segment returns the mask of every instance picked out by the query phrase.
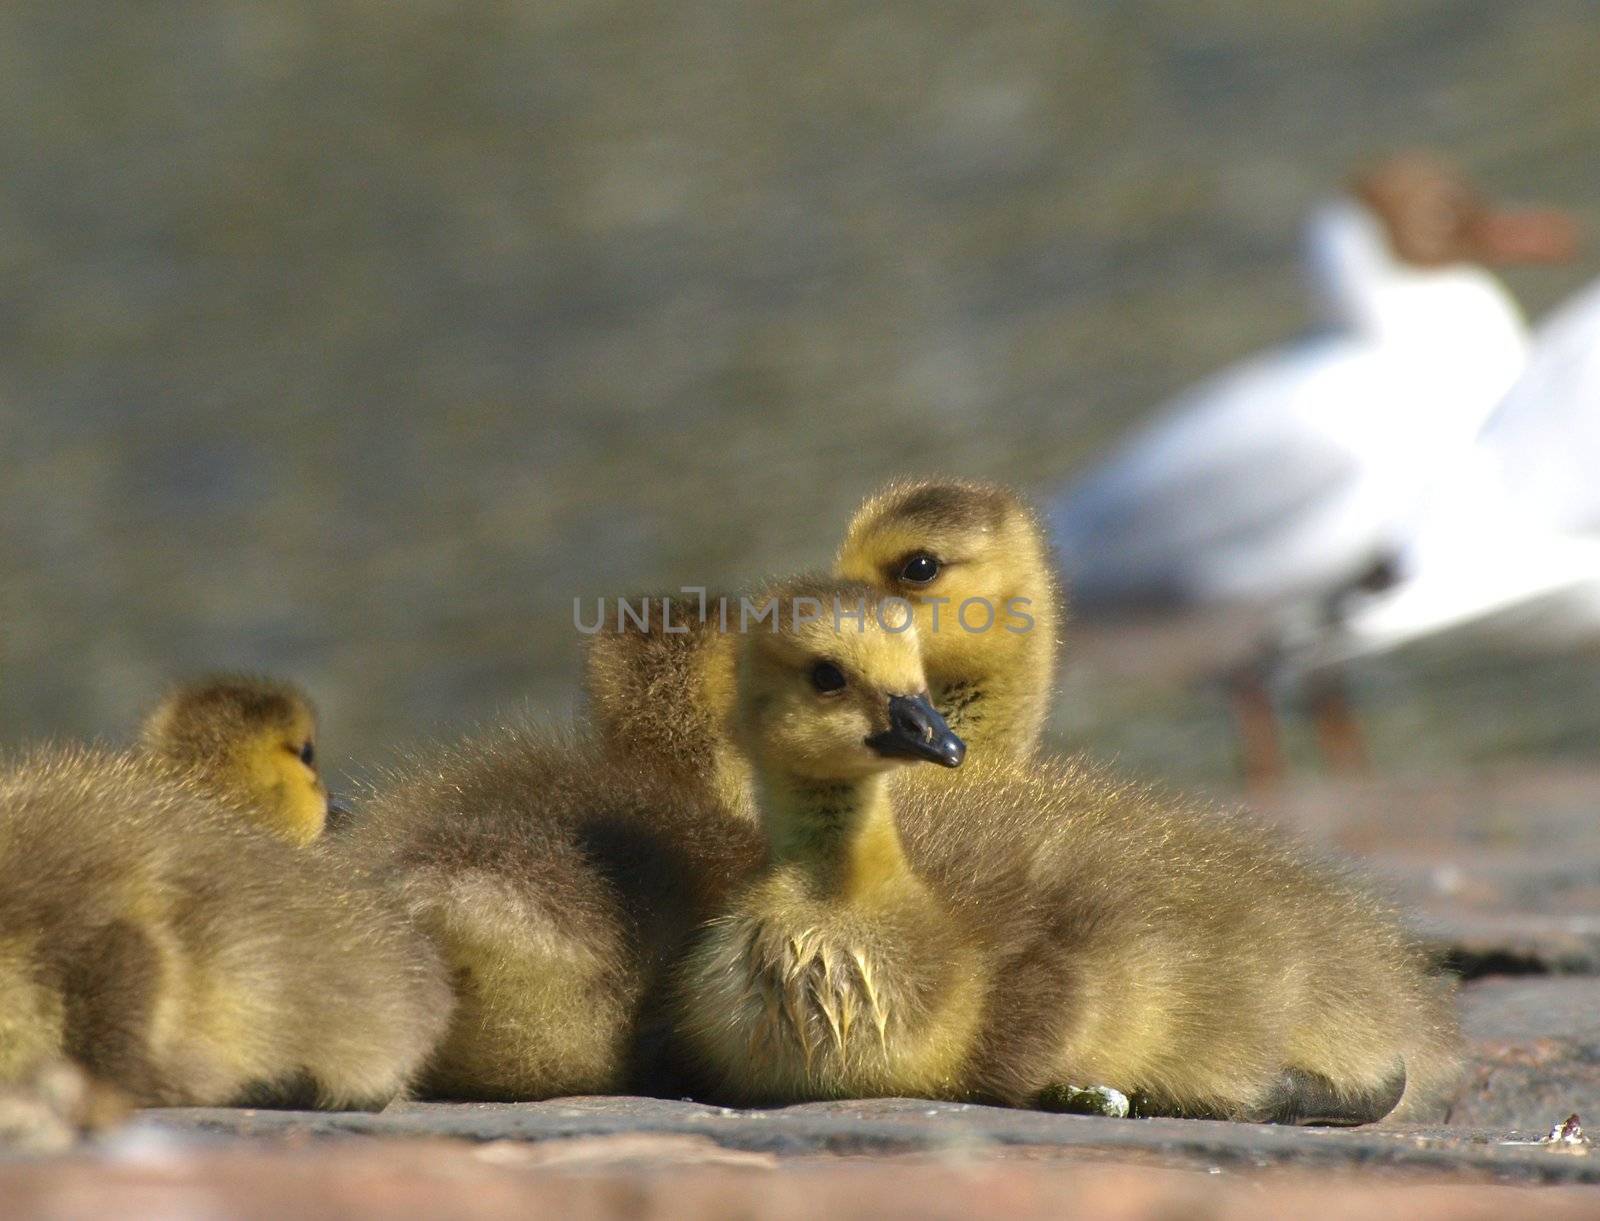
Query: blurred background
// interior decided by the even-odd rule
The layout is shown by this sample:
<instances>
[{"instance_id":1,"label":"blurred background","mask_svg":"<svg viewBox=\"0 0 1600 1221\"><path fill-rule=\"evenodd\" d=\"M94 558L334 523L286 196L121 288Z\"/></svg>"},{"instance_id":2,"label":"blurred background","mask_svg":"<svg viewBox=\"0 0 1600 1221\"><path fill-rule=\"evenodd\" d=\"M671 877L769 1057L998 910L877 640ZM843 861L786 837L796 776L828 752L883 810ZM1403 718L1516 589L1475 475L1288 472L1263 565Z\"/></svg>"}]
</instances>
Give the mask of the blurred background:
<instances>
[{"instance_id":1,"label":"blurred background","mask_svg":"<svg viewBox=\"0 0 1600 1221\"><path fill-rule=\"evenodd\" d=\"M949 473L1004 480L1046 494L1183 385L1307 325L1297 261L1301 221L1357 161L1419 143L1449 152L1494 194L1567 205L1600 233L1600 14L1588 0L1349 0L1337 5L1079 0L1044 5L611 3L601 0L287 0L0 5L0 660L0 736L121 735L172 676L222 666L295 676L319 699L333 771L521 702L559 713L572 705L579 657L573 598L712 585L825 563L856 500L896 473ZM1352 683L1381 768L1423 770L1591 757L1600 738L1600 656L1532 663L1421 647L1356 668ZM1163 644L1099 628L1071 632L1055 734L1149 776L1227 785L1234 752L1220 695L1190 673L1207 632ZM1507 274L1533 316L1600 273L1600 245L1572 267Z\"/></svg>"}]
</instances>

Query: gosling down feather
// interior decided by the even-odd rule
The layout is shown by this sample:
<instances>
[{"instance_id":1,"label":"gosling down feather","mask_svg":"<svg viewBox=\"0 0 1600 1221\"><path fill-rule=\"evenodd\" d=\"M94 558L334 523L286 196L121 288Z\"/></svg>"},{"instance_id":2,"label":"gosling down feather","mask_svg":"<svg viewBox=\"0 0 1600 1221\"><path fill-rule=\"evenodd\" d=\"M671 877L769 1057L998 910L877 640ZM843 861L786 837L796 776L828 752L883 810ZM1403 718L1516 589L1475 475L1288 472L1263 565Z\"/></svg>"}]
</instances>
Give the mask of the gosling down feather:
<instances>
[{"instance_id":1,"label":"gosling down feather","mask_svg":"<svg viewBox=\"0 0 1600 1221\"><path fill-rule=\"evenodd\" d=\"M752 1104L892 1094L1043 1106L1079 1085L1113 1086L1146 1113L1255 1120L1364 1122L1425 1107L1453 1077L1456 1035L1446 989L1390 914L1337 873L1313 863L1263 826L1155 797L1070 762L1019 759L960 785L889 785L889 774L917 764L960 765L965 748L932 705L915 634L816 620L794 626L785 608L778 630L741 639L734 724L754 767L767 864L691 947L677 980L678 1037L717 1100ZM804 598L871 597L868 587L800 583L777 591L782 609Z\"/></svg>"},{"instance_id":2,"label":"gosling down feather","mask_svg":"<svg viewBox=\"0 0 1600 1221\"><path fill-rule=\"evenodd\" d=\"M445 1025L452 999L437 954L383 895L349 880L327 857L262 829L243 805L217 798L163 759L80 747L38 749L0 768L0 1086L26 1084L64 1060L139 1104L214 1105L283 1100L325 1106L377 1107L404 1092Z\"/></svg>"}]
</instances>

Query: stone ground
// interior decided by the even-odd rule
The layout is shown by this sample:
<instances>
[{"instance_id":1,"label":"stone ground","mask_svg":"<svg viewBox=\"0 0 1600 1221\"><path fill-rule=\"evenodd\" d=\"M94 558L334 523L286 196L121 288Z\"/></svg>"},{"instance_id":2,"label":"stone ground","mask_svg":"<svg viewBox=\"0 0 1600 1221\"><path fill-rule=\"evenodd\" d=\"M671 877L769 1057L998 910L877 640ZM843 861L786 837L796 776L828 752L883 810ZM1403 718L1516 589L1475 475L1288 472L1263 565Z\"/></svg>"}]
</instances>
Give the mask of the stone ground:
<instances>
[{"instance_id":1,"label":"stone ground","mask_svg":"<svg viewBox=\"0 0 1600 1221\"><path fill-rule=\"evenodd\" d=\"M202 1109L149 1111L65 1157L14 1160L0 1167L0 1193L10 1218L121 1216L361 1217L391 1214L475 1218L543 1214L586 1217L793 1216L969 1216L986 1211L1024 1217L1081 1212L1099 1217L1234 1216L1600 1216L1600 1159L1587 1143L1549 1142L1550 1129L1572 1113L1600 1122L1600 770L1543 768L1512 768L1450 783L1390 778L1305 784L1257 806L1333 851L1361 856L1464 974L1460 997L1471 1062L1449 1111L1427 1124L1345 1130L1276 1128L1197 1121L1097 1119L908 1100L879 1100L740 1112L687 1102L626 1098L576 1098L517 1105L405 1103L375 1114Z\"/></svg>"}]
</instances>

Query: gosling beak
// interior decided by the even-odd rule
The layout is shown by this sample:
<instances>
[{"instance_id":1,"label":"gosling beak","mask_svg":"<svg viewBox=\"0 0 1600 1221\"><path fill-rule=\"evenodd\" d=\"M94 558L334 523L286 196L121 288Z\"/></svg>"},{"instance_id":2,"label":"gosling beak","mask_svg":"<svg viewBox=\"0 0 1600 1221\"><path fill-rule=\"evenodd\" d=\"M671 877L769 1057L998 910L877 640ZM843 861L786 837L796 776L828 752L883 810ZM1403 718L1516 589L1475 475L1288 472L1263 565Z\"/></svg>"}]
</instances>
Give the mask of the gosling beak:
<instances>
[{"instance_id":1,"label":"gosling beak","mask_svg":"<svg viewBox=\"0 0 1600 1221\"><path fill-rule=\"evenodd\" d=\"M965 743L954 733L924 695L912 696L890 696L888 704L889 728L866 739L866 744L881 756L922 760L937 763L950 768L961 767L966 751Z\"/></svg>"}]
</instances>

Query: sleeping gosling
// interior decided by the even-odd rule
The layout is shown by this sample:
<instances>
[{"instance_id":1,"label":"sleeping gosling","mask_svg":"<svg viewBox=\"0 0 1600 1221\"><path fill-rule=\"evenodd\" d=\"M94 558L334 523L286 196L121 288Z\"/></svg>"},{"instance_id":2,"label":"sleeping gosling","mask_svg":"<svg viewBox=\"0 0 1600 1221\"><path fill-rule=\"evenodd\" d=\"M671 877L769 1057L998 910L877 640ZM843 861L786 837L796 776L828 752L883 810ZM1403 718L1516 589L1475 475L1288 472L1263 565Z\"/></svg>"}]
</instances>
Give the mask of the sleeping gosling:
<instances>
[{"instance_id":1,"label":"sleeping gosling","mask_svg":"<svg viewBox=\"0 0 1600 1221\"><path fill-rule=\"evenodd\" d=\"M327 823L330 802L316 761L316 713L307 695L291 684L258 677L228 675L183 684L171 691L145 718L140 735L147 753L191 774L197 784L225 800L235 801L261 820L261 824L293 843L306 844L320 837Z\"/></svg>"},{"instance_id":2,"label":"sleeping gosling","mask_svg":"<svg viewBox=\"0 0 1600 1221\"><path fill-rule=\"evenodd\" d=\"M320 852L300 849L260 827L236 804L218 799L171 765L145 754L76 747L37 749L0 767L0 1087L26 1087L63 1061L141 1105L210 1105L292 1100L327 1107L378 1107L404 1092L444 1028L452 1000L438 956L385 896L350 880Z\"/></svg>"}]
</instances>

